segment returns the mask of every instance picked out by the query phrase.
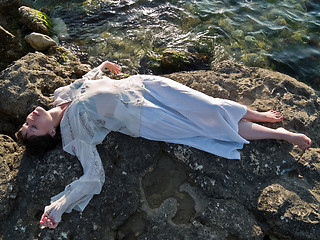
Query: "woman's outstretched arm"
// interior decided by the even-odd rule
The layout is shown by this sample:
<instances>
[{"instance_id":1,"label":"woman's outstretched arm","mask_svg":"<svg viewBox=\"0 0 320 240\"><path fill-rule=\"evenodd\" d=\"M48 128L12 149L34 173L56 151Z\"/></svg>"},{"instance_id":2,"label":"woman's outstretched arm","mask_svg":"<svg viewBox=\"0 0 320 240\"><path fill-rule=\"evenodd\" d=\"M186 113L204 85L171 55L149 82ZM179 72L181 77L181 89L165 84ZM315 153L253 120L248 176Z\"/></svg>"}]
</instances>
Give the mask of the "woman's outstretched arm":
<instances>
[{"instance_id":1,"label":"woman's outstretched arm","mask_svg":"<svg viewBox=\"0 0 320 240\"><path fill-rule=\"evenodd\" d=\"M52 201L50 205L45 208L44 213L41 218L40 223L43 227L56 228L61 220L61 217L64 212L69 212L73 209L80 211L83 211L86 206L94 195L100 193L103 184L105 180L105 176L104 171L99 154L95 146L90 145L80 140L74 140L69 146L80 161L83 168L84 173L81 178L73 182L66 187L65 190L51 199Z\"/></svg>"}]
</instances>

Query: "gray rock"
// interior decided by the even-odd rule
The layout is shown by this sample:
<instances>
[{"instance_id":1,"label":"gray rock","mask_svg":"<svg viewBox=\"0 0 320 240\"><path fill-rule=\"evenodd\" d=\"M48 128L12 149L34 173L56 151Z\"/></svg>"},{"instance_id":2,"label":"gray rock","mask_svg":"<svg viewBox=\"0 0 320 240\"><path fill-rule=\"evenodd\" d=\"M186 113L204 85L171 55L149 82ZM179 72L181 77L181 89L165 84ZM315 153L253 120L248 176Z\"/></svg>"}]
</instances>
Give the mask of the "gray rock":
<instances>
[{"instance_id":1,"label":"gray rock","mask_svg":"<svg viewBox=\"0 0 320 240\"><path fill-rule=\"evenodd\" d=\"M315 183L315 186L310 185L306 188L304 180L297 177L291 177L295 179L294 185L292 181L284 181L280 183L272 184L264 188L258 200L258 210L262 212L268 219L274 223L273 230L276 234L284 237L290 235L293 237L303 239L317 239L319 234L315 227L319 225L320 218L319 193L319 183Z\"/></svg>"},{"instance_id":2,"label":"gray rock","mask_svg":"<svg viewBox=\"0 0 320 240\"><path fill-rule=\"evenodd\" d=\"M25 40L36 50L43 51L47 50L51 47L56 45L56 43L53 39L46 35L34 32L26 36L25 35Z\"/></svg>"},{"instance_id":3,"label":"gray rock","mask_svg":"<svg viewBox=\"0 0 320 240\"><path fill-rule=\"evenodd\" d=\"M66 185L82 175L80 162L74 157L62 151L61 146L50 152L43 158L27 158L13 151L3 152L7 159L13 155L22 157L21 161L16 161L19 172L2 164L2 183L7 183L7 175L11 176L19 190L10 198L11 194L3 190L2 205L9 208L0 214L0 238L7 239L152 239L190 239L194 240L213 239L257 239L316 239L320 235L319 220L320 192L319 123L320 101L313 89L286 75L258 68L250 68L231 62L223 62L216 66L216 71L179 72L167 76L182 83L212 96L231 99L258 110L276 109L282 112L285 118L284 122L264 125L275 127L281 126L291 130L305 133L313 139L313 148L304 152L288 143L274 140L253 141L241 151L241 160L230 160L215 156L187 146L150 141L143 139L130 137L117 133L110 133L98 148L106 173L106 181L101 193L93 198L82 214L75 211L63 215L63 220L56 230L40 229L38 223L44 208L49 202L50 197L62 191ZM0 99L6 96L7 101L2 100L0 107L2 115L12 119L16 111L19 115L27 114L31 107L38 104L49 105L54 87L72 81L71 75L75 73L76 67L62 67L51 58L40 53L29 54L2 72L0 76ZM45 80L49 79L51 88L45 92L42 88ZM18 97L25 92L30 92L22 99ZM6 108L5 101L12 106ZM17 109L11 111L15 103ZM62 80L64 75L67 80Z\"/></svg>"}]
</instances>

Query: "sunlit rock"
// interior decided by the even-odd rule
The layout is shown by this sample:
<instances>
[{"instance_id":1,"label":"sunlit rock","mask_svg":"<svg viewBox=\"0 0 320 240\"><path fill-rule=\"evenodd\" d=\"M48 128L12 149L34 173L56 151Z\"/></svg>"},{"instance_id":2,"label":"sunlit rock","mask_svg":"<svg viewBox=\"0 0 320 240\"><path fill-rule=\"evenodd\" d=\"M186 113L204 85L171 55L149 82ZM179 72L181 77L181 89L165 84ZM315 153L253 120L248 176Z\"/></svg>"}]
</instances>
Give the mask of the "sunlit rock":
<instances>
[{"instance_id":1,"label":"sunlit rock","mask_svg":"<svg viewBox=\"0 0 320 240\"><path fill-rule=\"evenodd\" d=\"M51 35L52 31L52 23L50 18L44 13L40 11L31 8L29 7L23 6L19 8L19 13L21 17L21 22L27 26L32 31L48 35Z\"/></svg>"},{"instance_id":2,"label":"sunlit rock","mask_svg":"<svg viewBox=\"0 0 320 240\"><path fill-rule=\"evenodd\" d=\"M48 49L52 46L55 46L56 44L56 43L53 39L46 35L34 32L26 36L25 35L25 40L36 50L43 51Z\"/></svg>"}]
</instances>

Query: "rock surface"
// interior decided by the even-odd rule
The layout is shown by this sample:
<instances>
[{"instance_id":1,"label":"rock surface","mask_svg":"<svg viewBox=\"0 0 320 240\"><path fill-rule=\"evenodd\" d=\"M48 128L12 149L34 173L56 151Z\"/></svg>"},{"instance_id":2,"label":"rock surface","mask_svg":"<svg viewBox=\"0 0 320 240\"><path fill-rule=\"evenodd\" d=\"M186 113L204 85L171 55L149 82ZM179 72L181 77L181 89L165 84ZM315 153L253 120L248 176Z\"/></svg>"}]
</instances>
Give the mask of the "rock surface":
<instances>
[{"instance_id":1,"label":"rock surface","mask_svg":"<svg viewBox=\"0 0 320 240\"><path fill-rule=\"evenodd\" d=\"M21 6L18 10L21 17L21 22L28 28L32 31L35 32L41 33L46 35L50 35L52 32L52 23L50 18L44 13L35 9L25 6Z\"/></svg>"},{"instance_id":2,"label":"rock surface","mask_svg":"<svg viewBox=\"0 0 320 240\"><path fill-rule=\"evenodd\" d=\"M34 32L30 34L26 36L25 35L25 40L36 50L42 51L47 50L51 47L57 45L55 41L53 39L46 35Z\"/></svg>"},{"instance_id":3,"label":"rock surface","mask_svg":"<svg viewBox=\"0 0 320 240\"><path fill-rule=\"evenodd\" d=\"M4 69L8 64L17 59L20 57L21 51L19 51L19 47L21 50L21 45L17 39L15 35L14 35L10 32L0 25L0 53L1 57L3 60L0 64L0 69ZM16 49L18 51L16 51L12 49Z\"/></svg>"},{"instance_id":4,"label":"rock surface","mask_svg":"<svg viewBox=\"0 0 320 240\"><path fill-rule=\"evenodd\" d=\"M19 59L24 55L28 53L29 49L26 45L28 44L23 40L24 34L19 25L19 16L18 9L24 1L16 0L4 0L0 2L0 54L1 58L0 65L0 71L4 69L15 60Z\"/></svg>"},{"instance_id":5,"label":"rock surface","mask_svg":"<svg viewBox=\"0 0 320 240\"><path fill-rule=\"evenodd\" d=\"M35 9L31 8L32 1L24 0L0 0L0 54L1 58L0 63L0 71L6 68L9 64L25 55L29 52L33 50L25 40L25 36L33 32L49 35L52 34L52 23L50 18L44 13ZM47 50L47 48L36 48L36 50Z\"/></svg>"},{"instance_id":6,"label":"rock surface","mask_svg":"<svg viewBox=\"0 0 320 240\"><path fill-rule=\"evenodd\" d=\"M98 148L106 173L106 181L101 193L93 198L82 215L75 211L63 215L63 221L56 230L39 229L39 220L45 206L49 203L50 197L62 191L67 184L81 176L82 172L80 164L76 158L65 153L59 148L52 151L42 158L28 158L14 151L21 151L21 147L16 146L10 138L3 136L1 151L1 191L0 239L157 239L190 239L194 240L215 239L223 240L240 239L248 240L283 239L317 239L320 234L320 176L319 123L320 101L315 92L309 87L285 75L257 68L250 68L230 62L224 62L216 66L216 71L202 71L174 73L167 76L209 95L235 100L257 110L275 109L283 113L285 120L281 123L265 125L276 127L282 126L291 130L305 133L313 139L313 148L304 152L285 142L273 140L253 141L241 151L241 160L228 160L186 146L150 141L143 139L130 137L117 133L111 133ZM61 65L53 58L37 52L28 54L0 73L0 117L18 124L35 105L49 105L55 88L73 81L77 69L85 69L79 65Z\"/></svg>"},{"instance_id":7,"label":"rock surface","mask_svg":"<svg viewBox=\"0 0 320 240\"><path fill-rule=\"evenodd\" d=\"M6 135L0 134L0 162L1 160L0 169L0 210L1 214L0 217L0 221L5 219L9 214L14 206L13 201L17 196L18 188L15 183L17 174L17 168L20 163L20 158L22 158L18 155L23 153L21 151L17 151L18 147L15 141Z\"/></svg>"}]
</instances>

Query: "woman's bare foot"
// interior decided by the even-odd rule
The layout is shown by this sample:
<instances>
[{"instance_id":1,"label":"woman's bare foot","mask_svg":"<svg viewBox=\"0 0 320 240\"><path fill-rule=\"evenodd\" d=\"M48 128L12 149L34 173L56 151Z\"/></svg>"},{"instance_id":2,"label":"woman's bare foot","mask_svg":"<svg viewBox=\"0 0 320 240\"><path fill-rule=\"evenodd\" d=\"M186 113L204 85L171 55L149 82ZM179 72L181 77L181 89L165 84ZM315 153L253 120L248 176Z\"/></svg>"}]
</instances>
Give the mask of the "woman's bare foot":
<instances>
[{"instance_id":1,"label":"woman's bare foot","mask_svg":"<svg viewBox=\"0 0 320 240\"><path fill-rule=\"evenodd\" d=\"M279 122L283 120L283 117L281 113L276 111L272 110L265 112L261 112L255 111L248 109L247 113L246 114L243 118L249 121L258 122L268 122L272 123Z\"/></svg>"},{"instance_id":2,"label":"woman's bare foot","mask_svg":"<svg viewBox=\"0 0 320 240\"><path fill-rule=\"evenodd\" d=\"M309 149L311 145L311 139L305 135L304 134L294 133L287 130L283 128L277 128L276 131L279 131L277 132L282 133L282 140L285 140L292 144L297 145L303 150Z\"/></svg>"}]
</instances>

